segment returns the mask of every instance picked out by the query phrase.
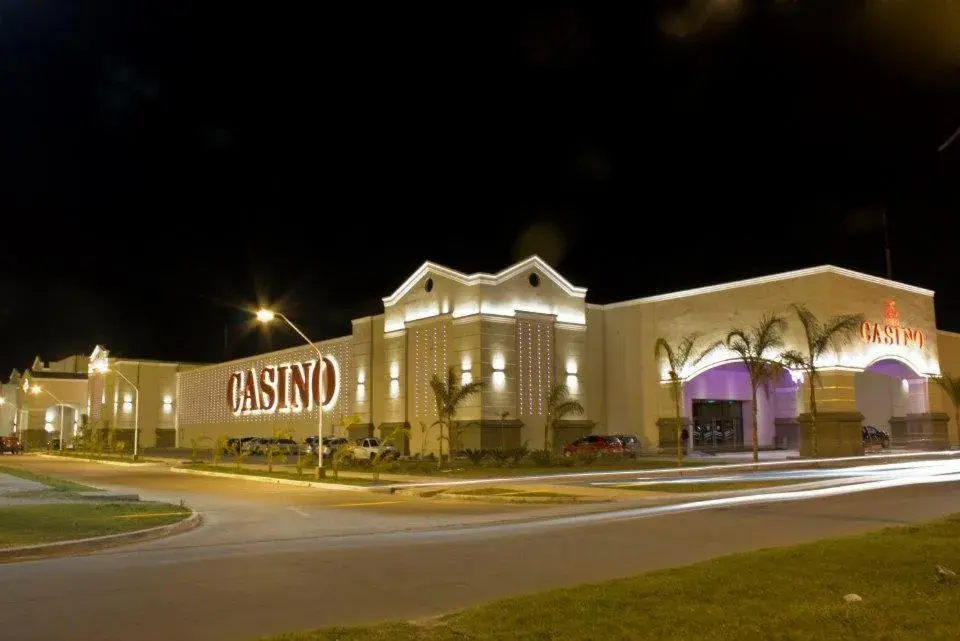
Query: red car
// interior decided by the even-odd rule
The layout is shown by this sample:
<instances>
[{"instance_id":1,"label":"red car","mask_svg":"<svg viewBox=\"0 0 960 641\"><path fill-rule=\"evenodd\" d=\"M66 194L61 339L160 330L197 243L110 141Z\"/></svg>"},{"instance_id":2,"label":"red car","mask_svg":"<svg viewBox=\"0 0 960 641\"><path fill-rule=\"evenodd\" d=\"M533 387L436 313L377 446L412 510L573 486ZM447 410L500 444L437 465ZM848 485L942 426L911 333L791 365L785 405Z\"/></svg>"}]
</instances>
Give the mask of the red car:
<instances>
[{"instance_id":1,"label":"red car","mask_svg":"<svg viewBox=\"0 0 960 641\"><path fill-rule=\"evenodd\" d=\"M0 454L8 452L15 454L22 454L23 448L17 436L4 436L0 438Z\"/></svg>"},{"instance_id":2,"label":"red car","mask_svg":"<svg viewBox=\"0 0 960 641\"><path fill-rule=\"evenodd\" d=\"M593 452L600 456L622 456L625 451L621 442L617 437L604 435L589 435L576 440L572 443L568 444L564 447L563 456L568 457L584 452Z\"/></svg>"}]
</instances>

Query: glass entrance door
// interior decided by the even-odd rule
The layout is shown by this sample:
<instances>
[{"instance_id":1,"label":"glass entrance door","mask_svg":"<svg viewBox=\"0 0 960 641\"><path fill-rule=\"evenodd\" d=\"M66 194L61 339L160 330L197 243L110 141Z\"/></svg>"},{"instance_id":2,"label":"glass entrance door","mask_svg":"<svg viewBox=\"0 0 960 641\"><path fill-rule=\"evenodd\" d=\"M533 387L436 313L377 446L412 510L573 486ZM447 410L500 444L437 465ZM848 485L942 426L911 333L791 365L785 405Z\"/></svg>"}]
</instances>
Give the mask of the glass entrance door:
<instances>
[{"instance_id":1,"label":"glass entrance door","mask_svg":"<svg viewBox=\"0 0 960 641\"><path fill-rule=\"evenodd\" d=\"M692 402L694 434L694 447L701 449L735 449L743 447L743 401L729 400L696 399Z\"/></svg>"}]
</instances>

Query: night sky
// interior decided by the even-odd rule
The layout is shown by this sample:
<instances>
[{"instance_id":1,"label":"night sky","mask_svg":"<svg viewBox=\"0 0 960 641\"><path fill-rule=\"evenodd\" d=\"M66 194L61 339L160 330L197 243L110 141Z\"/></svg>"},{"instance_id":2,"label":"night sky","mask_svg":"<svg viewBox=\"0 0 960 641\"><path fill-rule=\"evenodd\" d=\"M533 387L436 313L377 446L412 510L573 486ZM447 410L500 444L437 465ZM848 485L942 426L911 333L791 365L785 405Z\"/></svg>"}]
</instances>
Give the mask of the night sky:
<instances>
[{"instance_id":1,"label":"night sky","mask_svg":"<svg viewBox=\"0 0 960 641\"><path fill-rule=\"evenodd\" d=\"M349 334L351 318L382 311L381 301L427 258L465 272L496 271L536 251L599 304L827 263L882 276L886 270L881 212L887 211L895 279L934 289L939 327L960 331L960 285L958 281L960 142L937 151L960 124L960 13L943 2L753 1L643 2L630 12L586 5L526 10L464 5L442 10L355 4L352 12L315 3L5 1L0 6L0 240L6 265L0 285L0 374L27 367L36 354L50 360L104 344L118 355L213 362L298 343L288 331L251 329L247 308L274 303L316 339Z\"/></svg>"}]
</instances>

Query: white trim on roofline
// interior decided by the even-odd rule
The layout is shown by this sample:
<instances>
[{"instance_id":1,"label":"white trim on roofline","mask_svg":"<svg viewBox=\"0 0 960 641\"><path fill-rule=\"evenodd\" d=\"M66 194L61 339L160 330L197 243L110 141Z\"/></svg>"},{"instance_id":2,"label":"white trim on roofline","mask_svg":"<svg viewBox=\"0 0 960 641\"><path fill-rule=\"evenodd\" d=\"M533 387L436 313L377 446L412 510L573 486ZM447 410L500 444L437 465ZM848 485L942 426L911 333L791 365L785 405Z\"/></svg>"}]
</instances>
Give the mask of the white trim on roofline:
<instances>
[{"instance_id":1,"label":"white trim on roofline","mask_svg":"<svg viewBox=\"0 0 960 641\"><path fill-rule=\"evenodd\" d=\"M551 277L567 295L585 299L587 288L574 286L547 263L537 255L533 255L528 258L509 267L495 274L481 273L476 273L468 275L429 261L424 263L392 294L382 299L385 307L389 307L395 304L407 293L427 274L431 272L437 273L466 286L483 285L497 285L514 276L518 273L533 266L538 268Z\"/></svg>"},{"instance_id":2,"label":"white trim on roofline","mask_svg":"<svg viewBox=\"0 0 960 641\"><path fill-rule=\"evenodd\" d=\"M824 265L815 267L737 281L716 285L703 287L602 305L602 309L612 309L650 303L662 302L687 297L720 292L733 289L828 273L839 275L920 295L933 296L934 291L830 265Z\"/></svg>"}]
</instances>

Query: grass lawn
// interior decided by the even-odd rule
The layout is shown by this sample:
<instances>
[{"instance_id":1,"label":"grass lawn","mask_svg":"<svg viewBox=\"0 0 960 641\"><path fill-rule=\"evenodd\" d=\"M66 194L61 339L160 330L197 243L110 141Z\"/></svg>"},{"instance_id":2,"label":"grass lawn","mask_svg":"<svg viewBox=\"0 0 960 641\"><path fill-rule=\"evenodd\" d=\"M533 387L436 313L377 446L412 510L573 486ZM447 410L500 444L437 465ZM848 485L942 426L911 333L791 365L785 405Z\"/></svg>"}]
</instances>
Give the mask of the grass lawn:
<instances>
[{"instance_id":1,"label":"grass lawn","mask_svg":"<svg viewBox=\"0 0 960 641\"><path fill-rule=\"evenodd\" d=\"M729 491L764 488L793 485L803 483L811 483L812 479L797 479L792 480L745 481L713 482L664 483L636 485L623 485L609 486L617 489L637 491L686 493L695 493Z\"/></svg>"},{"instance_id":2,"label":"grass lawn","mask_svg":"<svg viewBox=\"0 0 960 641\"><path fill-rule=\"evenodd\" d=\"M951 641L958 638L957 613L960 609L960 582L939 583L933 579L936 564L960 571L960 514L950 518L915 527L892 528L875 533L791 547L739 554L678 569L659 571L629 579L509 599L446 616L422 626L404 622L322 630L271 637L272 641L425 641L517 639L523 641L563 639L567 641L612 639L689 640L822 640ZM854 592L864 599L858 603L844 603L842 596Z\"/></svg>"},{"instance_id":3,"label":"grass lawn","mask_svg":"<svg viewBox=\"0 0 960 641\"><path fill-rule=\"evenodd\" d=\"M277 470L269 472L265 466L253 468L245 467L238 470L234 465L187 464L182 466L183 469L197 470L233 474L244 476L253 476L302 481L335 483L340 484L364 486L370 486L374 485L371 479L339 476L336 480L333 476L332 471L328 470L325 478L320 479L316 478L316 467L305 468L302 476L298 476L296 472Z\"/></svg>"},{"instance_id":4,"label":"grass lawn","mask_svg":"<svg viewBox=\"0 0 960 641\"><path fill-rule=\"evenodd\" d=\"M178 522L189 514L188 508L162 503L136 502L115 503L65 503L4 507L0 507L0 548L28 545L114 534Z\"/></svg>"},{"instance_id":5,"label":"grass lawn","mask_svg":"<svg viewBox=\"0 0 960 641\"><path fill-rule=\"evenodd\" d=\"M96 488L71 481L55 478L40 474L21 468L16 467L0 466L0 473L2 473L44 484L55 490L59 490L64 492L87 491L95 491L99 488Z\"/></svg>"}]
</instances>

